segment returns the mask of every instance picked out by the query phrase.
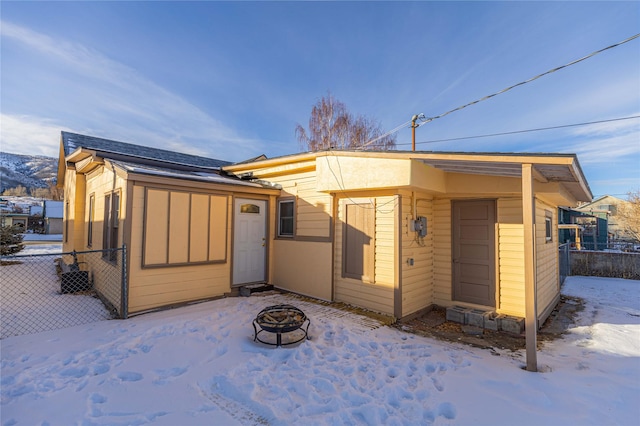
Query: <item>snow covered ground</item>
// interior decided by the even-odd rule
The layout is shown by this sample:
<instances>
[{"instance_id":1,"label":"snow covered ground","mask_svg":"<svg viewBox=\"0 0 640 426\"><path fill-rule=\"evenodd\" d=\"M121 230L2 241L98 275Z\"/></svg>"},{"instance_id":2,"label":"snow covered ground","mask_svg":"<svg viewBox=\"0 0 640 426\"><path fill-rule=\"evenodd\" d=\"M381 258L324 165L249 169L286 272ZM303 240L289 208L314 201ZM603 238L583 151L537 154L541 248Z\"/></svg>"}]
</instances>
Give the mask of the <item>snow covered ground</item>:
<instances>
[{"instance_id":1,"label":"snow covered ground","mask_svg":"<svg viewBox=\"0 0 640 426\"><path fill-rule=\"evenodd\" d=\"M489 351L429 339L375 324L367 318L275 294L224 299L136 317L124 321L114 320L1 340L1 425L246 425L263 424L286 425L420 425L637 425L640 418L640 281L570 276L562 292L586 299L586 307L566 337L544 345L538 356L541 373L524 372L524 354L503 352L497 357ZM292 347L274 348L253 342L252 318L265 306L287 302L296 304L311 318L310 339Z\"/></svg>"},{"instance_id":2,"label":"snow covered ground","mask_svg":"<svg viewBox=\"0 0 640 426\"><path fill-rule=\"evenodd\" d=\"M92 293L70 294L60 294L61 284L56 271L56 258L60 257L61 244L38 244L26 246L17 256L18 263L2 266L0 270L0 278L2 285L0 292L0 338L57 329L109 319L112 315L100 300Z\"/></svg>"}]
</instances>

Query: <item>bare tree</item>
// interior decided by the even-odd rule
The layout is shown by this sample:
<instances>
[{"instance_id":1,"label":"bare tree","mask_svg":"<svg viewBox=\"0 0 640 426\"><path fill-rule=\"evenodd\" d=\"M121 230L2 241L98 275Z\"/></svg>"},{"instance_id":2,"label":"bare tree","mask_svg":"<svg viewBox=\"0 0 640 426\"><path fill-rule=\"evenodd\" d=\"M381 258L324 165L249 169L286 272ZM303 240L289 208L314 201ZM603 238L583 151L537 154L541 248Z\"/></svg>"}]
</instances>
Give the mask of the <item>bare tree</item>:
<instances>
[{"instance_id":1,"label":"bare tree","mask_svg":"<svg viewBox=\"0 0 640 426\"><path fill-rule=\"evenodd\" d=\"M626 235L630 236L637 241L640 241L640 190L628 192L628 202L624 203L618 203L616 216L619 224L623 229Z\"/></svg>"},{"instance_id":2,"label":"bare tree","mask_svg":"<svg viewBox=\"0 0 640 426\"><path fill-rule=\"evenodd\" d=\"M9 188L4 191L2 195L9 196L27 196L27 190L24 186L20 185L19 185L14 188Z\"/></svg>"},{"instance_id":3,"label":"bare tree","mask_svg":"<svg viewBox=\"0 0 640 426\"><path fill-rule=\"evenodd\" d=\"M394 149L396 141L394 135L390 135L380 138L383 134L381 127L375 120L362 116L355 117L349 112L344 104L329 93L319 100L312 108L307 131L301 124L296 125L295 133L302 149L310 151L315 151L325 149L351 149L362 148L378 150ZM365 144L379 137L379 139L369 145Z\"/></svg>"}]
</instances>

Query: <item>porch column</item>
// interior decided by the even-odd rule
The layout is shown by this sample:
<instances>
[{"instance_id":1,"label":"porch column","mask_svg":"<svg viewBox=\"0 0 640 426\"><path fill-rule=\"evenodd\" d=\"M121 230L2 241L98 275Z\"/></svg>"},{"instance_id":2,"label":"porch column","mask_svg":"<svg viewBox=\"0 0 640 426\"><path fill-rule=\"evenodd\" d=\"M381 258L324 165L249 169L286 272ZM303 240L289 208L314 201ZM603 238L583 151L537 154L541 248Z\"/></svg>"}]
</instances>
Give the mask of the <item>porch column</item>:
<instances>
[{"instance_id":1,"label":"porch column","mask_svg":"<svg viewBox=\"0 0 640 426\"><path fill-rule=\"evenodd\" d=\"M535 242L535 203L533 187L533 166L530 164L522 164L522 195L524 238L524 261L525 283L525 321L526 343L526 355L527 371L537 372L537 354L536 350L537 340L537 308L536 285Z\"/></svg>"}]
</instances>

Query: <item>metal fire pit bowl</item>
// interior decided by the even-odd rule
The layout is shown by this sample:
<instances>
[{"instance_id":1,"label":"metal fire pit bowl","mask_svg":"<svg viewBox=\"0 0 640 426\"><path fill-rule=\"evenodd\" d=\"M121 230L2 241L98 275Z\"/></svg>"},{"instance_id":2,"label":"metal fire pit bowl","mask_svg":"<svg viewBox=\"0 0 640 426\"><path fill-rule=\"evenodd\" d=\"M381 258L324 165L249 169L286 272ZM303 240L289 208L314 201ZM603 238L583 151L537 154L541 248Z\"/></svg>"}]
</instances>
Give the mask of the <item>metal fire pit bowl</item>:
<instances>
[{"instance_id":1,"label":"metal fire pit bowl","mask_svg":"<svg viewBox=\"0 0 640 426\"><path fill-rule=\"evenodd\" d=\"M256 317L252 323L255 333L254 340L268 345L281 346L294 344L308 338L308 329L311 322L300 309L295 306L284 304L265 307ZM276 343L261 339L260 332L276 333ZM282 343L282 333L289 333L297 330L301 330L289 341Z\"/></svg>"}]
</instances>

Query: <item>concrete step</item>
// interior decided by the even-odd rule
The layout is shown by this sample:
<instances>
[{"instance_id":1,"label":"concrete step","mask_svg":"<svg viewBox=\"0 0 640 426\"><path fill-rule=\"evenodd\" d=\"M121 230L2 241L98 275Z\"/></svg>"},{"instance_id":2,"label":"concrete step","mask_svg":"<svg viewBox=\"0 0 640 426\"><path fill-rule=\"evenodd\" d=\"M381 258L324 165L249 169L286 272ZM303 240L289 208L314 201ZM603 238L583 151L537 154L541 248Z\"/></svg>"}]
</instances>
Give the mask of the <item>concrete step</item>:
<instances>
[{"instance_id":1,"label":"concrete step","mask_svg":"<svg viewBox=\"0 0 640 426\"><path fill-rule=\"evenodd\" d=\"M248 297L252 295L251 294L255 293L268 291L273 290L273 285L267 284L254 284L252 285L241 286L240 289L240 295L244 297Z\"/></svg>"}]
</instances>

